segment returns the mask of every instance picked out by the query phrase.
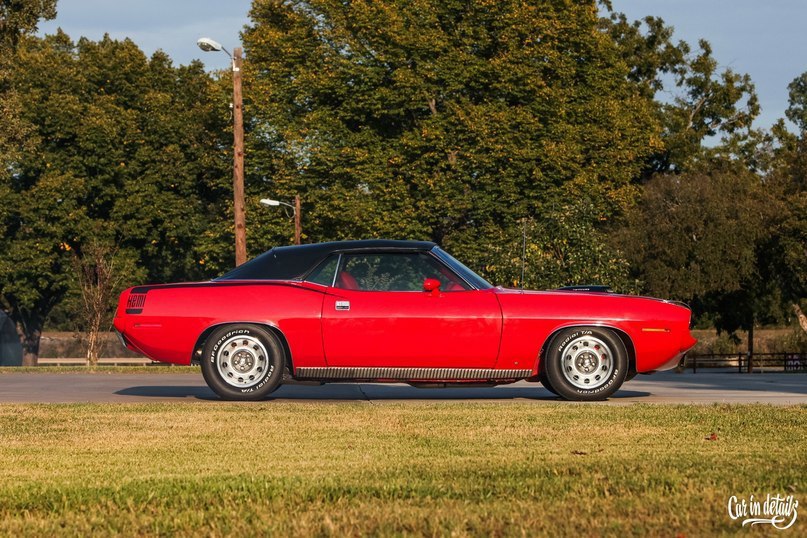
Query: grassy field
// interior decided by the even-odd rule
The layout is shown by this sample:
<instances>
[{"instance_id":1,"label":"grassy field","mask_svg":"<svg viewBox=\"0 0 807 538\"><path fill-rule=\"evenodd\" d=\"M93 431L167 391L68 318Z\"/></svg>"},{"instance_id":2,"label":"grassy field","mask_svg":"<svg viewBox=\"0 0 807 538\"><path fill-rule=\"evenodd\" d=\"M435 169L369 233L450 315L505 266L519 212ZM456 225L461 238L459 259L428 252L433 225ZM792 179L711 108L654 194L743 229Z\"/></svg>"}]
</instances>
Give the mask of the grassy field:
<instances>
[{"instance_id":1,"label":"grassy field","mask_svg":"<svg viewBox=\"0 0 807 538\"><path fill-rule=\"evenodd\" d=\"M807 336L796 323L795 325L790 327L768 328L759 328L755 330L754 347L756 353L801 352L807 351ZM748 350L747 331L737 331L737 341L732 341L728 334L724 333L720 335L713 329L706 330L702 329L695 329L690 332L699 341L689 354L723 354L744 353Z\"/></svg>"},{"instance_id":2,"label":"grassy field","mask_svg":"<svg viewBox=\"0 0 807 538\"><path fill-rule=\"evenodd\" d=\"M739 533L770 534L771 529L743 529L726 515L728 496L786 492L807 503L807 407L736 406L660 406L539 405L515 403L442 403L373 404L365 403L157 404L131 405L0 405L0 536L101 535L438 535L702 536ZM786 534L804 534L806 514Z\"/></svg>"}]
</instances>

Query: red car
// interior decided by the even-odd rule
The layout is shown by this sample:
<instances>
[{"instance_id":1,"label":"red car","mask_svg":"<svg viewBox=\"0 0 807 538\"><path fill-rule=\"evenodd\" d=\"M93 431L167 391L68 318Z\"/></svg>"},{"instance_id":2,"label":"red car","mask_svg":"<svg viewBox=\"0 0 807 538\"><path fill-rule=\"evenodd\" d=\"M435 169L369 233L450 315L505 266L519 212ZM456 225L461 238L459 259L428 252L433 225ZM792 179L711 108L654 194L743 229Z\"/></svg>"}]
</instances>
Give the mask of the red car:
<instances>
[{"instance_id":1,"label":"red car","mask_svg":"<svg viewBox=\"0 0 807 538\"><path fill-rule=\"evenodd\" d=\"M495 287L431 242L373 240L276 247L210 282L139 286L123 291L113 323L125 346L158 361L179 364L200 362L207 385L224 399L260 400L285 381L304 380L323 382L346 381L404 382L417 386L494 385L524 380L538 381L562 398L573 400L603 400L634 375L673 368L696 341L689 332L690 310L681 304L656 299L614 294L600 288L568 288L552 291L528 291Z\"/></svg>"}]
</instances>

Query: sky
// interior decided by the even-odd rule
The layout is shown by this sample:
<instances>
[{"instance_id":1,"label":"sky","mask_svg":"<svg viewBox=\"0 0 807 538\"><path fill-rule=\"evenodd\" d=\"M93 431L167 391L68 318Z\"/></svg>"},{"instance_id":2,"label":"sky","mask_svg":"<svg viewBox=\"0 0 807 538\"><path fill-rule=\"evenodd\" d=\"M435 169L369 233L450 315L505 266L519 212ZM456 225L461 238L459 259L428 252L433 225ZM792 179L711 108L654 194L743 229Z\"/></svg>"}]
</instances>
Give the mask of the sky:
<instances>
[{"instance_id":1,"label":"sky","mask_svg":"<svg viewBox=\"0 0 807 538\"><path fill-rule=\"evenodd\" d=\"M712 44L714 56L722 66L741 73L748 73L756 85L762 110L757 126L768 127L784 114L787 104L787 85L796 77L807 70L807 32L803 29L807 16L807 0L612 0L614 9L625 13L631 20L651 15L659 16L675 28L675 37L696 44L698 39L705 38ZM228 58L222 53L203 53L195 44L199 37L209 37L221 43L229 50L238 46L240 32L249 21L250 0L58 0L56 20L40 24L40 33L53 33L59 26L75 40L81 35L97 41L106 33L117 39L130 38L149 55L160 48L170 55L176 64L186 64L195 59L201 59L209 70L228 67Z\"/></svg>"}]
</instances>

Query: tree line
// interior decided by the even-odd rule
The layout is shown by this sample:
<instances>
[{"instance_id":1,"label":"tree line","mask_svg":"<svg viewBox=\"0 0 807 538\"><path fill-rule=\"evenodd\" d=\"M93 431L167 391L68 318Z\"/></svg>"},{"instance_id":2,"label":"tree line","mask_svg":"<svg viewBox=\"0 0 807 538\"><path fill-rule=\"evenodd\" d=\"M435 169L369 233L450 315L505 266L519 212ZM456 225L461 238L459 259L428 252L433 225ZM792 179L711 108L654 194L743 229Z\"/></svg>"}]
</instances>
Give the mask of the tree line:
<instances>
[{"instance_id":1,"label":"tree line","mask_svg":"<svg viewBox=\"0 0 807 538\"><path fill-rule=\"evenodd\" d=\"M753 126L760 107L749 76L720 67L705 39L694 45L675 39L672 28L655 16L632 22L605 2L400 0L354 2L254 0L243 36L248 244L250 256L291 240L292 228L283 212L260 209L258 199L302 197L304 242L377 237L435 240L498 285L543 288L579 283L604 283L620 291L645 293L687 301L701 318L728 332L786 319L807 295L807 251L807 72L791 84L788 116L766 131ZM230 81L226 72L208 74L198 62L176 67L163 51L148 57L131 40L75 40L63 33L36 38L37 21L55 17L55 0L3 0L0 4L0 110L3 114L0 141L0 303L17 325L28 360L34 362L44 326L82 330L79 316L88 268L105 267L99 252L115 258L116 285L211 278L233 266Z\"/></svg>"}]
</instances>

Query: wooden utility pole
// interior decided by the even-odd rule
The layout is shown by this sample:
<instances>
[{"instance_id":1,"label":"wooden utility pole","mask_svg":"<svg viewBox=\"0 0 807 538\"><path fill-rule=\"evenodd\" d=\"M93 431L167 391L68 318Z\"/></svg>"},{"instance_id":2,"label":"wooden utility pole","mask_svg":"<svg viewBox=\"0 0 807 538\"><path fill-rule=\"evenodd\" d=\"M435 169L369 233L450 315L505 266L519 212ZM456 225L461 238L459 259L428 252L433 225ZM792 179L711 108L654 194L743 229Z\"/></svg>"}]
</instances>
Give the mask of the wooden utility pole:
<instances>
[{"instance_id":1,"label":"wooden utility pole","mask_svg":"<svg viewBox=\"0 0 807 538\"><path fill-rule=\"evenodd\" d=\"M232 62L233 88L233 117L234 151L233 183L234 199L235 241L235 265L239 266L247 260L246 246L244 179L244 139L242 81L241 73L242 61L242 48L238 47L233 50Z\"/></svg>"},{"instance_id":2,"label":"wooden utility pole","mask_svg":"<svg viewBox=\"0 0 807 538\"><path fill-rule=\"evenodd\" d=\"M295 209L294 213L295 237L295 244L300 246L301 242L301 235L302 231L301 222L301 201L299 195L295 195Z\"/></svg>"}]
</instances>

